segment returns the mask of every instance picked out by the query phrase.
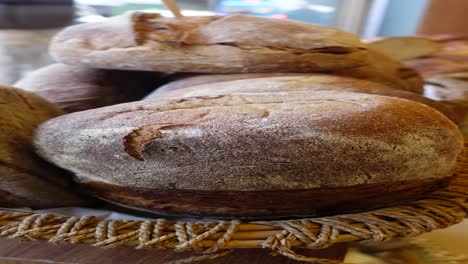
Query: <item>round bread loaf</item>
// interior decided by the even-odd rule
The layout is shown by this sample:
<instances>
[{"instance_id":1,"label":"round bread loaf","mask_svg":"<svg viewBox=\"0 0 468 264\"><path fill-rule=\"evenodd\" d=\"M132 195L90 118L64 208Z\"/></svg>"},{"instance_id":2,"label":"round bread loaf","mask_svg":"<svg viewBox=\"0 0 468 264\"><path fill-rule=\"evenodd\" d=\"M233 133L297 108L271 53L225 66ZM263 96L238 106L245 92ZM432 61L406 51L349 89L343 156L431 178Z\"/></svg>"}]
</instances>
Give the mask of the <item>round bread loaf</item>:
<instances>
[{"instance_id":1,"label":"round bread loaf","mask_svg":"<svg viewBox=\"0 0 468 264\"><path fill-rule=\"evenodd\" d=\"M70 189L70 178L66 178L67 173L40 159L34 152L32 144L33 131L41 122L64 113L62 111L43 99L28 92L15 88L0 86L0 192L2 196L0 207L22 207L41 208L62 206L79 205L84 203Z\"/></svg>"},{"instance_id":2,"label":"round bread loaf","mask_svg":"<svg viewBox=\"0 0 468 264\"><path fill-rule=\"evenodd\" d=\"M366 65L366 49L358 37L340 30L288 20L282 20L241 15L168 18L155 14L137 12L111 18L106 21L76 25L63 30L52 40L50 49L51 54L57 61L69 64L85 65L94 68L140 70L170 72L207 72L212 73L267 72L304 72L343 69Z\"/></svg>"},{"instance_id":3,"label":"round bread loaf","mask_svg":"<svg viewBox=\"0 0 468 264\"><path fill-rule=\"evenodd\" d=\"M56 63L39 69L29 74L13 86L33 92L53 103L67 112L74 112L126 102L135 101L140 99L148 93L158 86L161 74L153 72L123 71L115 70L101 70Z\"/></svg>"},{"instance_id":4,"label":"round bread loaf","mask_svg":"<svg viewBox=\"0 0 468 264\"><path fill-rule=\"evenodd\" d=\"M270 74L271 78L258 78L269 75L265 74L215 74L213 75L201 75L185 78L166 84L154 92L147 96L147 98L161 97L174 98L201 96L212 96L241 93L263 93L309 91L342 91L363 93L397 97L414 101L425 104L434 108L441 112L458 125L464 118L466 112L461 110L455 105L442 102L437 102L423 96L410 92L392 89L381 84L353 78L349 78L331 75L319 74L290 74L278 77L279 74ZM236 81L228 81L222 82L222 80L233 80L240 79Z\"/></svg>"},{"instance_id":5,"label":"round bread loaf","mask_svg":"<svg viewBox=\"0 0 468 264\"><path fill-rule=\"evenodd\" d=\"M39 127L35 139L35 144L40 155L59 166L72 171L83 186L96 196L113 202L164 213L219 217L250 217L273 218L323 215L375 208L416 198L447 183L453 174L456 160L463 148L463 138L456 126L439 112L425 105L398 98L358 93L329 91L306 91L189 97L177 99L154 99L74 113L49 120Z\"/></svg>"}]
</instances>

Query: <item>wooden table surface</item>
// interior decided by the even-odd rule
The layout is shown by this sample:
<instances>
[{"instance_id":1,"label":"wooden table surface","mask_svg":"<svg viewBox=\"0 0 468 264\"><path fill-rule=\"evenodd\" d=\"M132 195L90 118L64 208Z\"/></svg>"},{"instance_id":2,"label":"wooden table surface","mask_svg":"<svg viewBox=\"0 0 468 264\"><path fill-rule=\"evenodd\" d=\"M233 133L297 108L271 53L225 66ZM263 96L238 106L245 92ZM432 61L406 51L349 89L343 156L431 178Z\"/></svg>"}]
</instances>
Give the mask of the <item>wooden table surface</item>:
<instances>
[{"instance_id":1,"label":"wooden table surface","mask_svg":"<svg viewBox=\"0 0 468 264\"><path fill-rule=\"evenodd\" d=\"M65 245L56 245L41 241L27 242L14 239L0 239L0 264L37 264L41 263L54 264L93 264L97 263L104 264L110 263L115 264L154 264L165 263L193 256L193 253L176 253L170 250L136 250L129 248L123 248L103 249L81 244L73 245L69 244ZM266 263L270 264L305 263L294 261L282 256L272 256L268 250L263 250L243 249L221 258L202 262L207 264L222 263L230 264L245 263ZM303 254L342 260L347 250L347 245L338 245L325 250L298 250L299 253Z\"/></svg>"}]
</instances>

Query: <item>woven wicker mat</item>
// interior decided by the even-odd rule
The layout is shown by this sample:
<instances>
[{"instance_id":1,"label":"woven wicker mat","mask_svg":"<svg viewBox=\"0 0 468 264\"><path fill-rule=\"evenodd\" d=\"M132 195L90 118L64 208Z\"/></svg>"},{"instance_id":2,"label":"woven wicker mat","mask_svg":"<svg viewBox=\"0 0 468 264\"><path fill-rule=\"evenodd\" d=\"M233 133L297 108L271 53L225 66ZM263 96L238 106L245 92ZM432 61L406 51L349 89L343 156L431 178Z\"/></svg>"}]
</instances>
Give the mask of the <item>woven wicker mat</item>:
<instances>
[{"instance_id":1,"label":"woven wicker mat","mask_svg":"<svg viewBox=\"0 0 468 264\"><path fill-rule=\"evenodd\" d=\"M47 240L52 243L84 243L106 248L120 246L130 246L139 249L172 249L178 251L196 251L198 255L175 262L186 263L216 258L228 254L237 248L267 248L278 254L297 260L321 264L333 264L342 262L298 255L293 250L294 246L315 249L325 248L335 243L352 242L366 243L383 241L398 237L409 237L449 226L460 222L467 216L468 206L468 159L464 158L458 162L456 177L447 188L432 193L419 200L396 206L366 212L317 218L276 221L265 221L243 222L237 220L227 221L176 221L161 219L143 221L125 220L108 220L93 216L72 217L45 213L21 212L4 210L0 211L0 237L33 240ZM465 144L465 153L468 153L468 144Z\"/></svg>"}]
</instances>

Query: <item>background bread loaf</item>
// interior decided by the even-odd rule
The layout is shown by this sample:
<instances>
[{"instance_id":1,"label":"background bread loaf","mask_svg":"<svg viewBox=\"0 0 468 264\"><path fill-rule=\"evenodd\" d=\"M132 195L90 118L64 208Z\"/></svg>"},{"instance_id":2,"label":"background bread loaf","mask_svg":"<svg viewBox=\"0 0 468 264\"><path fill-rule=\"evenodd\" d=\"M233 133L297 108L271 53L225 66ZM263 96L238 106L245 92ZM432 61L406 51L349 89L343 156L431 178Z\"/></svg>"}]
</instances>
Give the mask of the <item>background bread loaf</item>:
<instances>
[{"instance_id":1,"label":"background bread loaf","mask_svg":"<svg viewBox=\"0 0 468 264\"><path fill-rule=\"evenodd\" d=\"M135 101L140 99L160 84L161 74L154 72L107 70L92 69L78 66L73 66L57 63L39 69L31 73L26 77L16 83L14 86L30 91L40 96L53 103L67 112L72 112L96 108L126 102Z\"/></svg>"},{"instance_id":2,"label":"background bread loaf","mask_svg":"<svg viewBox=\"0 0 468 264\"><path fill-rule=\"evenodd\" d=\"M71 189L69 175L64 171L40 159L34 152L32 142L34 130L39 124L48 119L59 115L63 112L45 100L28 92L10 87L0 86L0 192L2 196L0 206L7 207L30 207L34 208L63 206L84 204L84 202L75 195Z\"/></svg>"},{"instance_id":3,"label":"background bread loaf","mask_svg":"<svg viewBox=\"0 0 468 264\"><path fill-rule=\"evenodd\" d=\"M364 66L343 70L334 71L329 73L334 75L347 76L376 82L384 84L394 89L408 91L421 94L423 91L423 87L424 81L418 72L411 68L406 66L400 62L389 57L369 47L368 54L368 60L369 64Z\"/></svg>"},{"instance_id":4,"label":"background bread loaf","mask_svg":"<svg viewBox=\"0 0 468 264\"><path fill-rule=\"evenodd\" d=\"M196 17L166 18L157 14L131 13L126 15L111 18L102 22L82 24L66 28L52 40L50 50L52 55L57 61L69 64L85 65L94 68L140 70L170 72L199 72L222 73L267 72L302 72L334 70L366 65L366 49L356 36L336 29L287 20L281 20L241 15ZM288 32L286 38L284 32Z\"/></svg>"},{"instance_id":5,"label":"background bread loaf","mask_svg":"<svg viewBox=\"0 0 468 264\"><path fill-rule=\"evenodd\" d=\"M401 36L397 37L391 37L374 39L366 41L370 47L381 52L386 55L397 60L405 60L412 59L425 56L428 56L437 52L441 49L441 45L436 41L426 37L408 36Z\"/></svg>"}]
</instances>

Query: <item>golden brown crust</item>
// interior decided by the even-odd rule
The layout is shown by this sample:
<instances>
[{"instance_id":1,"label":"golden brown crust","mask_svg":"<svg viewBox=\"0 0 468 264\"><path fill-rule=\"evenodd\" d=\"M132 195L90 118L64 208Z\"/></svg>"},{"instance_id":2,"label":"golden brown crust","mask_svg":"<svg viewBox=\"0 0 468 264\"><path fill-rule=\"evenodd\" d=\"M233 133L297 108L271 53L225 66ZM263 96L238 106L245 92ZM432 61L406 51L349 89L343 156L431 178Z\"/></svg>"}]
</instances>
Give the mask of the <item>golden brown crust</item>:
<instances>
[{"instance_id":1,"label":"golden brown crust","mask_svg":"<svg viewBox=\"0 0 468 264\"><path fill-rule=\"evenodd\" d=\"M348 92L322 91L312 92L299 92L267 93L191 97L178 99L156 99L75 113L53 119L41 125L36 136L35 143L41 155L54 163L75 173L81 182L98 181L127 187L182 190L226 190L237 191L260 190L286 190L346 186L384 182L448 177L452 174L456 158L464 146L462 137L456 126L436 110L421 104L397 98Z\"/></svg>"},{"instance_id":2,"label":"golden brown crust","mask_svg":"<svg viewBox=\"0 0 468 264\"><path fill-rule=\"evenodd\" d=\"M430 57L428 58L420 58L416 59L408 60L404 62L407 66L412 68L420 73L425 77L437 74L457 72L464 71L468 70L467 61L459 61L442 57Z\"/></svg>"},{"instance_id":3,"label":"golden brown crust","mask_svg":"<svg viewBox=\"0 0 468 264\"><path fill-rule=\"evenodd\" d=\"M0 202L0 206L49 207L68 205L77 205L83 202L70 191L70 181L65 172L40 159L33 151L32 140L34 130L39 124L48 119L63 114L60 110L41 98L22 90L14 88L1 86L0 93L0 191L11 194L13 197L6 197Z\"/></svg>"},{"instance_id":4,"label":"golden brown crust","mask_svg":"<svg viewBox=\"0 0 468 264\"><path fill-rule=\"evenodd\" d=\"M392 59L376 50L369 48L368 55L369 65L349 69L330 72L332 74L357 78L384 84L394 89L408 91L421 94L423 91L423 87L424 81L418 72L408 67L396 60Z\"/></svg>"},{"instance_id":5,"label":"golden brown crust","mask_svg":"<svg viewBox=\"0 0 468 264\"><path fill-rule=\"evenodd\" d=\"M140 99L149 92L153 90L159 83L161 74L150 72L108 70L100 70L62 64L57 63L44 67L33 72L15 84L15 87L21 88L35 93L61 108L67 112L74 112L126 102L135 101Z\"/></svg>"},{"instance_id":6,"label":"golden brown crust","mask_svg":"<svg viewBox=\"0 0 468 264\"><path fill-rule=\"evenodd\" d=\"M386 55L394 59L399 60L405 60L412 59L433 54L437 52L441 49L441 45L436 41L429 38L417 36L400 36L396 37L389 37L374 39L366 41L370 47L381 52Z\"/></svg>"},{"instance_id":7,"label":"golden brown crust","mask_svg":"<svg viewBox=\"0 0 468 264\"><path fill-rule=\"evenodd\" d=\"M357 37L339 30L291 21L270 19L239 15L220 17L199 17L165 18L155 14L132 13L127 15L116 17L103 22L78 25L66 29L57 35L51 43L51 54L56 60L69 64L87 65L96 68L141 70L175 72L217 72L221 73L238 72L304 72L342 69L366 65L366 50ZM288 37L284 39L284 32L288 32Z\"/></svg>"}]
</instances>

